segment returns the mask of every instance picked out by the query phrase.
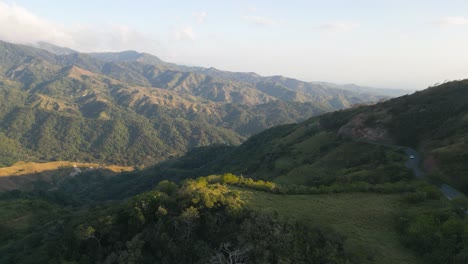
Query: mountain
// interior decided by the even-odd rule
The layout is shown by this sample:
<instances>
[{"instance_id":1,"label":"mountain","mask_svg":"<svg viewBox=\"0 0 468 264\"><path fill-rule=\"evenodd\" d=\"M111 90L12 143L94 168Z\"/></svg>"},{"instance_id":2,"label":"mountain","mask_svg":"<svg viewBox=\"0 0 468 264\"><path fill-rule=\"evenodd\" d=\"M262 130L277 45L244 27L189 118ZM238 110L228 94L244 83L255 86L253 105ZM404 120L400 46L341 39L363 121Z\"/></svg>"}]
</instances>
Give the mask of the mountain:
<instances>
[{"instance_id":1,"label":"mountain","mask_svg":"<svg viewBox=\"0 0 468 264\"><path fill-rule=\"evenodd\" d=\"M300 121L314 115L359 104L377 101L384 97L325 88L316 89L298 81L291 81L275 78L263 78L261 83L204 74L199 68L191 68L164 62L152 55L130 51L118 53L99 53L85 54L42 43L40 49L22 45L0 42L0 136L5 144L19 146L19 150L13 157L5 153L0 153L0 164L7 165L14 163L14 158L35 161L65 160L106 162L127 165L147 165L181 154L194 147L219 143L233 145L241 143L246 137L276 125Z\"/></svg>"},{"instance_id":2,"label":"mountain","mask_svg":"<svg viewBox=\"0 0 468 264\"><path fill-rule=\"evenodd\" d=\"M137 51L127 50L129 51L118 52L96 53L88 53L90 56L106 62L140 62L145 64L156 65L165 64L162 60L155 56L150 54L135 52Z\"/></svg>"},{"instance_id":3,"label":"mountain","mask_svg":"<svg viewBox=\"0 0 468 264\"><path fill-rule=\"evenodd\" d=\"M256 84L270 84L281 85L291 93L300 92L306 89L310 96L317 96L316 92L323 90L332 91L336 91L342 93L350 92L360 94L362 96L375 95L373 96L394 97L401 96L409 93L413 91L401 89L385 89L362 86L351 84L339 85L327 82L305 82L294 79L281 76L276 76L264 77L252 72L232 72L219 70L213 67L208 68L198 67L191 67L166 63L154 56L144 53L140 53L133 51L124 51L126 52L94 53L90 53L91 56L109 61L118 62L127 61L138 61L158 66L163 65L169 68L179 71L194 72L217 78L238 82ZM292 100L289 98L283 98L286 100Z\"/></svg>"},{"instance_id":4,"label":"mountain","mask_svg":"<svg viewBox=\"0 0 468 264\"><path fill-rule=\"evenodd\" d=\"M370 87L361 86L354 84L346 84L339 86L343 89L355 92L359 92L377 94L383 95L391 97L396 97L405 95L413 93L415 90L396 89L380 88L378 89Z\"/></svg>"},{"instance_id":5,"label":"mountain","mask_svg":"<svg viewBox=\"0 0 468 264\"><path fill-rule=\"evenodd\" d=\"M331 83L319 82L303 82L295 79L279 76L263 77L254 73L249 73L222 71L214 68L191 67L164 62L159 58L153 55L146 53L141 53L131 50L121 52L85 53L89 56L105 62L124 63L139 62L146 65L156 66L147 70L155 71L170 70L169 75L174 72L178 73L183 72L188 72L190 78L198 73L202 76L207 76L219 79L241 83L246 86L252 86L256 89L256 84L261 83L263 87L265 83L272 85L281 85L290 92L304 92L304 88L309 98L306 100L314 103L323 96L332 97L336 97L336 93L344 93L346 98L359 95L360 100L372 101L384 97L402 95L408 93L405 90L379 89L354 85L339 85ZM61 51L70 50L56 46L52 44L42 43L43 47L52 46L47 50L60 55L66 53ZM154 86L158 86L150 81L156 76L138 76L139 81L145 83L144 78ZM155 74L150 72L143 73L141 69L136 69L134 63L131 68L140 72L132 74L139 75ZM279 99L295 101L289 97ZM172 78L169 76L162 76L167 83L167 78ZM345 102L344 105L354 104ZM269 94L268 90L262 92ZM328 91L323 94L323 90ZM326 101L331 99L325 98Z\"/></svg>"}]
</instances>

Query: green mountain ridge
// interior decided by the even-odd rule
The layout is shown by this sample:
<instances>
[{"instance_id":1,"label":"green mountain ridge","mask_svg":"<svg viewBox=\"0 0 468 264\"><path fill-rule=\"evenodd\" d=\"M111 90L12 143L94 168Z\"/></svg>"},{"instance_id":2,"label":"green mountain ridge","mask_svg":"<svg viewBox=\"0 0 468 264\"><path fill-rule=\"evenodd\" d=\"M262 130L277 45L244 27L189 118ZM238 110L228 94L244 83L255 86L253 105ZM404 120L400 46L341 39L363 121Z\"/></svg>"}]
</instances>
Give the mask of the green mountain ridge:
<instances>
[{"instance_id":1,"label":"green mountain ridge","mask_svg":"<svg viewBox=\"0 0 468 264\"><path fill-rule=\"evenodd\" d=\"M361 94L361 96L368 96L368 95L393 97L408 94L410 91L399 89L380 89L361 86L353 84L339 85L327 82L304 82L291 78L280 76L263 77L253 72L232 72L219 70L213 67L208 68L198 67L192 67L165 62L153 55L146 53L142 53L130 50L128 51L118 52L86 53L90 56L108 62L138 62L172 70L183 72L190 72L202 74L219 79L228 80L236 82L241 82L245 84L254 83L278 83L294 91L299 91L298 86L307 87L313 97L317 91L326 90L336 90L335 92L344 93L348 92ZM56 48L48 49L44 49L53 53L58 49L57 45L49 44ZM63 47L64 51L57 53L62 54L69 49Z\"/></svg>"}]
</instances>

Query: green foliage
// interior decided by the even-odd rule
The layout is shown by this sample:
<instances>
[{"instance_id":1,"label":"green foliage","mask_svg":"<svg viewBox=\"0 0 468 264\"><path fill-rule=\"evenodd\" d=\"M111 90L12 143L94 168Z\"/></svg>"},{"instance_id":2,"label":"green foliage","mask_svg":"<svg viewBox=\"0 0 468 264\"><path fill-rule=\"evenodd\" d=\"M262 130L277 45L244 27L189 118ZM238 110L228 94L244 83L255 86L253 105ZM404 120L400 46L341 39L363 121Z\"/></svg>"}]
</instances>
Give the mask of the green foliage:
<instances>
[{"instance_id":1,"label":"green foliage","mask_svg":"<svg viewBox=\"0 0 468 264\"><path fill-rule=\"evenodd\" d=\"M191 140L189 135L191 131L190 124L184 128L189 130L185 133L170 133L163 136L159 128L152 125L149 120L134 114L121 112L121 116L116 114L120 111L116 109L115 117L111 120L100 120L88 119L77 116L65 116L59 113L40 110L35 110L24 108L19 108L8 114L2 126L5 134L10 135L13 139L6 137L0 137L0 143L5 143L5 148L10 148L16 144L19 151L12 151L17 156L21 156L21 148L26 148L25 152L33 153L37 160L56 160L97 161L109 163L129 165L140 164L148 165L167 158L172 155L186 151L188 147L199 145L196 140ZM240 143L240 137L214 127L209 127L206 131L208 137L207 141L199 144L211 144L217 142L225 142L229 144L236 144ZM24 116L22 112L32 113ZM169 147L169 142L175 142ZM8 161L8 157L3 160Z\"/></svg>"},{"instance_id":2,"label":"green foliage","mask_svg":"<svg viewBox=\"0 0 468 264\"><path fill-rule=\"evenodd\" d=\"M345 239L330 230L317 227L313 228L293 220L283 220L276 214L255 212L245 208L239 192L230 189L220 181L233 181L233 174L224 176L188 180L179 185L167 181L161 182L155 190L138 195L122 203L107 206L92 208L87 212L76 212L72 218L61 215L52 214L48 217L55 217L57 222L48 223L48 228L35 228L36 242L46 239L47 243L25 244L21 255L13 253L14 248L24 242L22 236L9 238L7 247L0 245L0 263L32 263L32 257L39 261L54 263L94 263L98 262L113 263L222 263L233 258L254 263L307 263L311 261L319 263L352 263L349 259L352 253L345 250ZM14 220L17 215L6 217ZM4 223L4 219L0 219L0 223ZM53 234L47 233L53 229Z\"/></svg>"},{"instance_id":3,"label":"green foliage","mask_svg":"<svg viewBox=\"0 0 468 264\"><path fill-rule=\"evenodd\" d=\"M15 163L20 160L26 160L31 159L30 153L28 150L24 149L22 145L16 140L9 138L0 132L0 145L3 146L0 150L0 167L9 166Z\"/></svg>"},{"instance_id":4,"label":"green foliage","mask_svg":"<svg viewBox=\"0 0 468 264\"><path fill-rule=\"evenodd\" d=\"M440 199L442 195L440 191L436 186L427 184L424 184L417 187L414 192L405 195L401 200L407 203L412 203L414 204L423 202L427 200L438 200Z\"/></svg>"},{"instance_id":5,"label":"green foliage","mask_svg":"<svg viewBox=\"0 0 468 264\"><path fill-rule=\"evenodd\" d=\"M321 194L359 192L390 193L404 193L409 192L408 196L413 195L414 192L423 193L424 200L427 199L440 199L440 191L436 188L421 181L401 181L393 183L373 184L366 182L342 183L336 183L328 186L322 185L317 187L313 186L297 185L280 184L268 181L250 179L228 173L223 175L213 175L199 178L212 183L221 183L259 191L263 191L271 193L292 195L305 194Z\"/></svg>"},{"instance_id":6,"label":"green foliage","mask_svg":"<svg viewBox=\"0 0 468 264\"><path fill-rule=\"evenodd\" d=\"M70 211L63 209L39 199L2 199L0 202L0 228L2 231L0 234L0 263L48 263L50 260L50 253L56 251L59 247L59 233L63 232L64 219L68 218Z\"/></svg>"},{"instance_id":7,"label":"green foliage","mask_svg":"<svg viewBox=\"0 0 468 264\"><path fill-rule=\"evenodd\" d=\"M425 263L445 263L449 264L456 263L466 263L468 260L468 223L465 212L461 216L452 210L442 209L427 209L424 211L415 211L409 210L400 215L398 227L402 235L404 244L414 250L423 257Z\"/></svg>"}]
</instances>

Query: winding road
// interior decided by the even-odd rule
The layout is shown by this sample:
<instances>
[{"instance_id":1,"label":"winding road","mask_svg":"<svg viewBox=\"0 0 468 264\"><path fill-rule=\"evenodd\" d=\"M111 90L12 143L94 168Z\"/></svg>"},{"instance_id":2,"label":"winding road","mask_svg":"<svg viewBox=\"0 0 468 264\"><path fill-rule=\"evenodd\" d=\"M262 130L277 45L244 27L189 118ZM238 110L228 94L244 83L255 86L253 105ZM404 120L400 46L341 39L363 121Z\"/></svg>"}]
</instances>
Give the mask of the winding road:
<instances>
[{"instance_id":1,"label":"winding road","mask_svg":"<svg viewBox=\"0 0 468 264\"><path fill-rule=\"evenodd\" d=\"M419 166L421 162L420 154L415 150L411 148L403 147L405 149L405 153L407 154L408 159L405 164L406 167L412 170L415 177L422 179L426 179L425 176L424 172L421 170ZM447 199L451 200L457 197L464 197L463 193L450 186L446 184L442 184L439 188L440 190ZM414 159L409 158L413 155ZM393 146L396 147L402 147L400 146Z\"/></svg>"},{"instance_id":2,"label":"winding road","mask_svg":"<svg viewBox=\"0 0 468 264\"><path fill-rule=\"evenodd\" d=\"M386 146L387 147L404 149L408 159L405 164L407 168L411 169L416 178L428 180L420 167L421 159L421 155L414 149L408 147L396 145L380 143L368 141L362 141L364 142L376 145ZM442 184L441 186L438 186L443 195L448 199L451 200L455 198L459 197L461 198L466 196L461 192L451 186L446 184ZM412 156L415 158L411 159L411 157Z\"/></svg>"}]
</instances>

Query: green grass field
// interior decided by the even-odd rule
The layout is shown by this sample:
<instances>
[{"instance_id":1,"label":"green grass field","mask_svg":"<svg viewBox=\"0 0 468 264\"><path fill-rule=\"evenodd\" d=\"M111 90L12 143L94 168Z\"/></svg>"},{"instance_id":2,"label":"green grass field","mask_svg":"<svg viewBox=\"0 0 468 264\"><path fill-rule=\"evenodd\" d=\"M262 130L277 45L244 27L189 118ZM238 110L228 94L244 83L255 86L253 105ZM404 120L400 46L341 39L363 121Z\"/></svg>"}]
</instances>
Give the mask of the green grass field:
<instances>
[{"instance_id":1,"label":"green grass field","mask_svg":"<svg viewBox=\"0 0 468 264\"><path fill-rule=\"evenodd\" d=\"M399 210L399 204L400 194L347 193L343 194L311 195L277 195L258 191L242 190L242 194L253 209L274 209L283 217L294 217L312 225L330 226L346 237L352 249L374 256L370 263L388 264L421 263L415 254L401 245L395 226L395 219Z\"/></svg>"}]
</instances>

